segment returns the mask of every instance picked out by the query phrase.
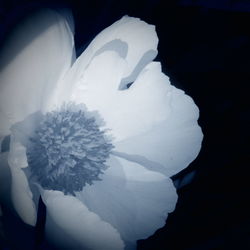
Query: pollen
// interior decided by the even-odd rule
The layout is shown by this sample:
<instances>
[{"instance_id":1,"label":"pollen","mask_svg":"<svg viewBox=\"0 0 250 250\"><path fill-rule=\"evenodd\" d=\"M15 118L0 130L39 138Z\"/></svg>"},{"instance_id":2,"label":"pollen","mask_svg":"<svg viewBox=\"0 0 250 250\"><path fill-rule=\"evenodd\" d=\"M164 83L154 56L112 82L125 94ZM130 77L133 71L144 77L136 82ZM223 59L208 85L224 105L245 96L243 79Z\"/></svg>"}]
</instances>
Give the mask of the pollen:
<instances>
[{"instance_id":1,"label":"pollen","mask_svg":"<svg viewBox=\"0 0 250 250\"><path fill-rule=\"evenodd\" d=\"M113 147L111 140L105 135L106 131L100 129L95 117L88 111L80 108L76 105L71 103L62 105L60 109L46 113L41 121L37 126L35 131L29 139L30 142L27 147L27 158L31 173L37 182L45 189L62 191L65 194L70 194L75 195L75 192L81 191L86 184L92 185L96 181L101 181L100 177L107 168L106 161Z\"/></svg>"}]
</instances>

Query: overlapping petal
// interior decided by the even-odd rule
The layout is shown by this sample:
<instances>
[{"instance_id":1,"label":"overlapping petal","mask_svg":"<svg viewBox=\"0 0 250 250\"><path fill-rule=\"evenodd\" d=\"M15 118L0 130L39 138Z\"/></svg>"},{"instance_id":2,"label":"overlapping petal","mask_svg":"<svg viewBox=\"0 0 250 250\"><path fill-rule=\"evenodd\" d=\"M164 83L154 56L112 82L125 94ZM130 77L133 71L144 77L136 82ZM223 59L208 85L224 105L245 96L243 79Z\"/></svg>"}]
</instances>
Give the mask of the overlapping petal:
<instances>
[{"instance_id":1,"label":"overlapping petal","mask_svg":"<svg viewBox=\"0 0 250 250\"><path fill-rule=\"evenodd\" d=\"M29 224L34 226L36 222L37 213L36 209L37 197L34 197L33 191L29 182L29 170L27 170L28 164L26 152L26 146L30 136L35 127L37 123L40 112L37 112L33 114L28 116L23 120L12 125L10 129L11 133L10 142L10 150L7 156L11 174L11 196L14 207L17 213L25 223Z\"/></svg>"},{"instance_id":2,"label":"overlapping petal","mask_svg":"<svg viewBox=\"0 0 250 250\"><path fill-rule=\"evenodd\" d=\"M10 167L12 181L11 184L11 193L13 205L17 213L24 222L30 225L35 225L37 215L36 208L35 204L33 200L33 194L30 188L28 180L26 175L22 168L24 168L28 166L27 162L26 153L24 146L20 142L15 140L15 137L12 136L11 140L10 151L8 157L8 163Z\"/></svg>"},{"instance_id":3,"label":"overlapping petal","mask_svg":"<svg viewBox=\"0 0 250 250\"><path fill-rule=\"evenodd\" d=\"M55 90L59 80L70 67L74 58L74 51L73 28L70 24L71 16L69 12L63 12L59 13L51 10L43 10L33 15L33 17L26 19L15 31L9 39L2 51L1 57L0 92L0 118L1 122L0 131L0 135L3 136L9 133L11 125L22 120L36 111L46 109L50 96ZM8 156L8 162L10 167L12 178L12 202L17 212L24 222L33 226L36 221L36 210L27 177L21 168L27 167L27 163L25 147L21 143L15 132L11 138L10 152ZM26 124L27 126L22 132L27 133L32 124Z\"/></svg>"},{"instance_id":4,"label":"overlapping petal","mask_svg":"<svg viewBox=\"0 0 250 250\"><path fill-rule=\"evenodd\" d=\"M142 57L144 60L142 64L146 65L146 64L154 59L157 54L158 37L155 31L155 25L150 25L143 21L137 18L125 16L104 30L96 37L94 39L87 50L90 49L94 52L99 52L105 49L109 49L113 50L115 48L126 60L128 64L128 67L122 76L129 77L133 72L137 65L141 61ZM124 53L124 46L118 47L109 45L109 43L119 40L127 44L127 54Z\"/></svg>"},{"instance_id":5,"label":"overlapping petal","mask_svg":"<svg viewBox=\"0 0 250 250\"><path fill-rule=\"evenodd\" d=\"M123 70L120 81L116 88L123 88L126 84L135 80L142 68L156 57L157 53L158 38L155 30L155 26L146 23L138 18L125 16L105 29L95 37L87 48L75 62L71 69L60 83L60 86L57 90L57 95L55 96L54 101L51 105L52 108L58 105L70 96L72 92L78 87L84 77L85 71L91 62L102 53L106 51L114 51L120 55L127 63L127 67ZM114 72L117 69L113 68Z\"/></svg>"},{"instance_id":6,"label":"overlapping petal","mask_svg":"<svg viewBox=\"0 0 250 250\"><path fill-rule=\"evenodd\" d=\"M203 136L201 129L197 122L199 115L199 111L192 98L186 95L183 91L178 89L171 85L167 77L161 71L160 63L152 62L144 69L134 83L125 94L127 101L127 110L129 110L124 129L127 129L127 137L115 143L115 150L130 158L129 159L144 165L150 169L152 168L169 176L177 173L189 165L197 156L200 150Z\"/></svg>"},{"instance_id":7,"label":"overlapping petal","mask_svg":"<svg viewBox=\"0 0 250 250\"><path fill-rule=\"evenodd\" d=\"M200 150L203 134L197 122L199 115L199 111L193 100L182 91L171 85L169 79L165 74L161 72L161 66L159 62L151 62L144 68L130 88L123 90L118 90L118 86L122 79L122 75L127 66L124 60L118 53L111 51L106 51L94 58L84 72L77 86L72 93L71 100L78 102L84 102L90 110L97 110L106 123L106 127L110 129L116 146L115 150L132 160L141 164L153 170L156 170L168 176L175 174L189 165L196 157Z\"/></svg>"},{"instance_id":8,"label":"overlapping petal","mask_svg":"<svg viewBox=\"0 0 250 250\"><path fill-rule=\"evenodd\" d=\"M48 100L57 86L58 81L70 67L74 56L74 49L73 32L65 15L71 16L67 13L61 14L51 10L44 10L35 14L32 18L25 20L17 29L9 39L1 54L0 95L0 121L1 119L0 135L5 135L9 133L10 125L22 120L26 116L38 110L46 108Z\"/></svg>"},{"instance_id":9,"label":"overlapping petal","mask_svg":"<svg viewBox=\"0 0 250 250\"><path fill-rule=\"evenodd\" d=\"M117 52L111 51L105 51L94 58L86 69L82 74L82 78L79 80L78 85L72 92L71 101L79 103L83 102L89 110L97 110L104 119L107 128L111 129L115 141L119 141L139 134L150 130L156 124L166 119L170 113L171 91L174 88L170 84L168 77L161 73L159 63L151 63L144 69L134 84L129 89L121 90L118 89L123 73L127 67L127 63Z\"/></svg>"},{"instance_id":10,"label":"overlapping petal","mask_svg":"<svg viewBox=\"0 0 250 250\"><path fill-rule=\"evenodd\" d=\"M119 231L123 240L125 241L126 249L135 249L137 240L149 237L159 228L163 227L168 214L173 211L177 200L177 195L175 189L171 180L163 175L159 173L148 170L136 163L134 163L118 157L111 156L107 163L109 167L102 177L102 181L97 182L93 185L85 187L82 192L78 193L77 196L89 209L99 215L103 220L108 222Z\"/></svg>"},{"instance_id":11,"label":"overlapping petal","mask_svg":"<svg viewBox=\"0 0 250 250\"><path fill-rule=\"evenodd\" d=\"M57 225L63 233L69 236L69 238L62 238L62 233L58 233L56 241L57 247L69 249L92 249L115 250L120 250L124 249L124 244L120 237L120 233L108 223L104 221L96 214L90 211L81 201L76 198L72 196L66 195L59 191L42 191L42 197L47 209L48 216L52 218L54 223Z\"/></svg>"}]
</instances>

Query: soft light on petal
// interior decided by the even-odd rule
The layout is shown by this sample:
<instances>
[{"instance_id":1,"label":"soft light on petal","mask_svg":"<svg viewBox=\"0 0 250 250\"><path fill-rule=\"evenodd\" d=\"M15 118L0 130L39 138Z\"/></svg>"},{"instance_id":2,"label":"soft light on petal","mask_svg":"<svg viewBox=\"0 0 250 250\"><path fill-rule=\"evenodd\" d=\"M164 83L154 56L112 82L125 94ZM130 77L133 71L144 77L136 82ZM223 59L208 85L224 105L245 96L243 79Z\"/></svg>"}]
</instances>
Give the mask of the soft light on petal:
<instances>
[{"instance_id":1,"label":"soft light on petal","mask_svg":"<svg viewBox=\"0 0 250 250\"><path fill-rule=\"evenodd\" d=\"M74 53L74 44L72 31L68 21L63 15L51 10L42 10L21 24L14 32L1 52L0 67L1 67L0 82L0 135L6 135L10 126L16 122L21 120L26 116L38 110L46 108L48 104L48 99L53 92L56 86L58 81L69 68L71 65Z\"/></svg>"},{"instance_id":2,"label":"soft light on petal","mask_svg":"<svg viewBox=\"0 0 250 250\"><path fill-rule=\"evenodd\" d=\"M32 199L33 196L30 190L28 182L26 177L22 169L16 168L11 168L12 185L11 187L12 201L15 209L18 214L23 221L28 224L34 226L36 222L36 210L35 205Z\"/></svg>"},{"instance_id":3,"label":"soft light on petal","mask_svg":"<svg viewBox=\"0 0 250 250\"><path fill-rule=\"evenodd\" d=\"M66 234L70 236L74 240L70 242L59 234L57 239L53 239L61 247L65 247L68 249L84 249L101 250L99 249L108 250L119 250L124 249L124 244L120 237L120 236L116 229L112 227L109 223L105 222L96 214L92 212L80 201L76 198L72 196L66 195L59 191L43 191L42 194L42 198L47 207L47 211L49 215L61 230Z\"/></svg>"},{"instance_id":4,"label":"soft light on petal","mask_svg":"<svg viewBox=\"0 0 250 250\"><path fill-rule=\"evenodd\" d=\"M112 105L114 102L117 94L117 90L123 73L127 66L125 61L117 52L113 51L105 51L99 55L94 58L86 69L81 78L78 82L77 87L72 91L71 101L78 103L84 103L90 109L98 110L99 112L110 113L112 109ZM105 118L108 115L103 114ZM112 114L109 115L112 116Z\"/></svg>"},{"instance_id":5,"label":"soft light on petal","mask_svg":"<svg viewBox=\"0 0 250 250\"><path fill-rule=\"evenodd\" d=\"M93 40L87 48L76 61L69 72L61 82L58 90L57 97L58 100L64 100L69 97L70 93L81 84L81 81L88 66L94 58L106 51L116 51L127 63L127 67L123 70L120 81L116 87L117 90L130 82L135 80L142 68L156 57L157 53L158 38L155 30L155 26L146 23L138 18L125 16L105 29L93 39ZM116 68L113 69L115 73Z\"/></svg>"},{"instance_id":6,"label":"soft light on petal","mask_svg":"<svg viewBox=\"0 0 250 250\"><path fill-rule=\"evenodd\" d=\"M89 209L99 215L103 220L108 222L119 231L126 245L126 249L135 249L137 240L149 237L158 229L164 226L168 213L172 212L175 206L177 199L177 195L173 184L170 179L159 173L148 170L136 163L131 162L124 159L112 156L107 163L110 167L106 171L102 177L102 181L97 182L93 185L85 187L82 192L78 193L77 196Z\"/></svg>"},{"instance_id":7,"label":"soft light on petal","mask_svg":"<svg viewBox=\"0 0 250 250\"><path fill-rule=\"evenodd\" d=\"M20 143L15 141L16 140L12 136L11 139L10 151L8 157L8 163L10 167L12 183L11 181L11 193L13 205L16 211L22 220L26 223L30 225L34 226L36 222L36 208L33 199L33 195L30 189L29 185L28 180L22 168L27 166L27 161L26 154L24 149Z\"/></svg>"},{"instance_id":8,"label":"soft light on petal","mask_svg":"<svg viewBox=\"0 0 250 250\"><path fill-rule=\"evenodd\" d=\"M26 154L26 149L20 142L14 141L13 143L13 136L11 140L11 145L8 160L9 164L15 166L19 168L24 168L28 167L28 164Z\"/></svg>"},{"instance_id":9,"label":"soft light on petal","mask_svg":"<svg viewBox=\"0 0 250 250\"><path fill-rule=\"evenodd\" d=\"M158 37L157 36L154 25L150 25L143 21L138 18L124 16L124 17L105 29L94 39L90 45L90 47L94 52L101 48L108 43L113 40L118 39L126 43L128 47L127 53L125 58L128 64L128 69L124 73L124 77L128 77L133 71L144 55L145 55L149 52L152 52L152 54L149 53L147 58L148 59L144 58L144 65L153 60L157 54Z\"/></svg>"},{"instance_id":10,"label":"soft light on petal","mask_svg":"<svg viewBox=\"0 0 250 250\"><path fill-rule=\"evenodd\" d=\"M77 86L72 93L71 100L73 102L80 103L84 103L90 111L97 111L102 118L104 119L105 127L112 130L111 132L114 137L119 136L119 134L114 132L119 129L121 121L117 120L121 117L116 114L125 111L123 110L119 110L120 95L118 90L119 84L121 80L122 75L127 66L125 61L117 52L113 51L105 51L99 55L94 58L89 65L84 73Z\"/></svg>"},{"instance_id":11,"label":"soft light on petal","mask_svg":"<svg viewBox=\"0 0 250 250\"><path fill-rule=\"evenodd\" d=\"M161 121L165 120L170 113L170 102L171 100L170 93L173 88L170 84L167 76L161 73L160 63L152 63L145 68L136 82L137 87L131 86L131 88L123 91L117 89L122 79L122 75L128 64L120 56L117 52L111 51L105 51L94 58L86 69L74 90L71 97L71 101L79 103L84 102L89 110L96 110L104 119L106 127L110 129L115 141L119 141L132 136L142 133L151 129L153 125Z\"/></svg>"},{"instance_id":12,"label":"soft light on petal","mask_svg":"<svg viewBox=\"0 0 250 250\"><path fill-rule=\"evenodd\" d=\"M150 169L159 171L168 176L175 174L189 165L196 157L199 152L203 135L197 122L199 115L199 111L193 100L182 91L171 85L168 77L161 72L161 66L159 62L151 62L145 67L131 87L122 91L118 91L118 86L122 79L122 73L126 69L127 65L117 52L105 51L93 59L82 75L72 95L72 101L84 102L90 110L97 110L104 119L107 128L109 128L114 140L116 146L115 150L121 153L130 154L130 161L132 156L134 161L139 163Z\"/></svg>"},{"instance_id":13,"label":"soft light on petal","mask_svg":"<svg viewBox=\"0 0 250 250\"><path fill-rule=\"evenodd\" d=\"M123 91L127 102L126 110L128 110L123 124L120 122L119 130L114 132L128 136L115 143L115 150L132 160L139 163L148 168L159 171L169 176L177 173L189 165L197 156L200 150L203 136L202 132L197 122L199 115L199 111L193 100L182 91L171 85L167 77L161 72L160 63L152 62L143 70L136 81L127 91ZM121 120L124 116L124 111L121 116ZM125 109L124 105L119 110Z\"/></svg>"}]
</instances>

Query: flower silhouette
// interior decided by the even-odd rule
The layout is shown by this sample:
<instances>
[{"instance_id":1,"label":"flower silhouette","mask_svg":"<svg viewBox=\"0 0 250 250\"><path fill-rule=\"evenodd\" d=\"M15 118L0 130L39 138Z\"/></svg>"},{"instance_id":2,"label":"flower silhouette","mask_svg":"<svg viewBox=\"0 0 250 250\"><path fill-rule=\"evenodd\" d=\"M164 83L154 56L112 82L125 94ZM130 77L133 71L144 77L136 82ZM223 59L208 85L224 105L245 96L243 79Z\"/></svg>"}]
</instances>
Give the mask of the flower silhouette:
<instances>
[{"instance_id":1,"label":"flower silhouette","mask_svg":"<svg viewBox=\"0 0 250 250\"><path fill-rule=\"evenodd\" d=\"M197 123L199 111L193 100L182 91L171 85L169 79L161 70L161 63L153 61L157 54L158 39L154 27L137 18L125 16L97 35L83 53L76 60L74 51L73 24L71 14L65 11L42 10L28 19L15 32L3 54L0 93L1 136L11 135L8 159L12 177L12 201L17 213L26 224L35 225L37 210L37 193L41 195L48 211L46 228L47 236L58 248L83 249L135 249L137 240L147 238L164 225L168 214L174 210L178 198L170 177L188 166L196 157L200 149L203 135Z\"/></svg>"}]
</instances>

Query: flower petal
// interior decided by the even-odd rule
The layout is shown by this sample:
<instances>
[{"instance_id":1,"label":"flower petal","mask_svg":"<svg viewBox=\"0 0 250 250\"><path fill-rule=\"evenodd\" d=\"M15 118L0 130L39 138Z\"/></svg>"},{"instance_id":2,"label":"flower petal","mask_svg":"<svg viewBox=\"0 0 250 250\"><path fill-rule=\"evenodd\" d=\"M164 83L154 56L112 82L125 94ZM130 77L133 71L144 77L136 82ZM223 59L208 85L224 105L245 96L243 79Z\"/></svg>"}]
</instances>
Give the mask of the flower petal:
<instances>
[{"instance_id":1,"label":"flower petal","mask_svg":"<svg viewBox=\"0 0 250 250\"><path fill-rule=\"evenodd\" d=\"M30 189L28 181L26 176L22 168L27 166L27 160L25 151L24 147L11 136L10 147L10 151L8 157L8 163L10 168L11 174L11 193L13 205L17 213L25 223L34 226L36 222L36 209L35 204L33 200L33 195Z\"/></svg>"},{"instance_id":2,"label":"flower petal","mask_svg":"<svg viewBox=\"0 0 250 250\"><path fill-rule=\"evenodd\" d=\"M159 228L164 226L168 213L173 211L177 200L176 192L172 182L170 179L159 173L148 170L136 163L131 162L121 158L111 156L107 163L109 167L102 176L102 181L95 182L94 185L84 187L82 192L77 193L77 197L92 211L99 215L103 220L108 222L119 231L123 240L125 241L126 249L134 249L136 246L136 240L146 238L151 235Z\"/></svg>"},{"instance_id":3,"label":"flower petal","mask_svg":"<svg viewBox=\"0 0 250 250\"><path fill-rule=\"evenodd\" d=\"M34 226L36 222L36 208L32 198L33 198L32 192L30 190L28 182L26 177L23 171L19 168L11 167L11 171L12 183L11 187L12 201L15 209L18 214L23 221L28 224Z\"/></svg>"},{"instance_id":4,"label":"flower petal","mask_svg":"<svg viewBox=\"0 0 250 250\"><path fill-rule=\"evenodd\" d=\"M128 101L119 107L120 113L119 126L119 130L113 132L124 136L120 141L115 141L115 150L121 153L126 157L151 169L159 171L169 176L175 174L189 165L196 157L200 150L203 136L202 132L197 122L199 111L193 100L182 91L171 85L167 77L161 71L160 63L153 62L146 66L132 86L126 91L124 91L124 98Z\"/></svg>"},{"instance_id":5,"label":"flower petal","mask_svg":"<svg viewBox=\"0 0 250 250\"><path fill-rule=\"evenodd\" d=\"M87 207L80 201L76 198L72 196L66 195L59 191L45 190L42 194L42 199L46 205L47 211L49 215L52 219L62 231L61 236L59 232L57 240L55 239L58 246L69 249L90 249L97 250L101 249L106 250L115 250L124 249L124 244L120 237L119 233L108 223L101 220L98 215L94 213L89 211ZM74 241L71 241L67 238L62 237L63 233L67 235ZM53 233L55 236L55 232L50 232ZM96 197L91 197L94 199Z\"/></svg>"},{"instance_id":6,"label":"flower petal","mask_svg":"<svg viewBox=\"0 0 250 250\"><path fill-rule=\"evenodd\" d=\"M10 169L11 175L11 199L14 207L17 213L24 222L33 226L35 225L37 213L36 212L36 205L38 201L37 193L29 182L29 178L30 174L28 169L27 171L28 164L26 152L26 146L30 135L34 129L37 122L39 122L39 117L41 114L41 112L37 112L33 114L26 117L22 122L18 122L11 126L10 131L11 131L10 142L10 148L8 156L8 165Z\"/></svg>"},{"instance_id":7,"label":"flower petal","mask_svg":"<svg viewBox=\"0 0 250 250\"><path fill-rule=\"evenodd\" d=\"M79 81L77 87L73 90L72 95L72 101L79 103L83 102L88 104L88 106L97 109L102 108L105 104L106 108L111 106L112 98L116 98L115 95L117 95L117 90L123 73L127 66L125 61L117 52L113 51L106 51L93 58L92 60Z\"/></svg>"},{"instance_id":8,"label":"flower petal","mask_svg":"<svg viewBox=\"0 0 250 250\"><path fill-rule=\"evenodd\" d=\"M140 62L144 55L148 54L148 57L146 56L143 63L145 65L156 57L157 53L158 38L155 29L155 25L150 25L143 21L138 18L125 16L104 30L94 39L90 45L90 49L96 51L101 49L105 46L112 41L116 40L120 40L126 43L128 47L127 53L125 58L128 64L128 68L126 72L124 72L124 77L129 77L134 70L138 63ZM112 46L109 47L112 48Z\"/></svg>"},{"instance_id":9,"label":"flower petal","mask_svg":"<svg viewBox=\"0 0 250 250\"><path fill-rule=\"evenodd\" d=\"M115 51L127 62L127 66L122 73L120 81L118 86L116 86L116 91L128 83L134 81L142 68L156 57L157 53L158 38L155 30L155 26L146 23L138 18L125 16L107 28L97 35L87 48L76 61L68 73L60 84L61 85L60 90L58 93L58 98L65 100L71 91L78 87L79 82L83 76L87 67L94 58L106 51ZM117 68L113 68L114 71Z\"/></svg>"},{"instance_id":10,"label":"flower petal","mask_svg":"<svg viewBox=\"0 0 250 250\"><path fill-rule=\"evenodd\" d=\"M26 116L42 108L46 107L48 99L53 92L59 80L65 72L71 65L74 53L74 44L72 31L68 20L70 17L68 13L66 17L56 12L51 10L44 10L37 13L33 17L26 20L11 36L1 54L0 95L0 117L1 121L0 130L0 134L4 135L8 133L9 126L14 123L21 120Z\"/></svg>"},{"instance_id":11,"label":"flower petal","mask_svg":"<svg viewBox=\"0 0 250 250\"><path fill-rule=\"evenodd\" d=\"M161 172L168 176L175 174L189 165L196 157L200 150L202 140L203 136L200 128L197 123L199 111L193 100L182 91L171 85L167 76L162 73L160 63L154 62L147 65L134 83L129 89L121 91L116 91L122 71L127 66L123 62L123 60L117 53L110 51L106 51L93 59L83 76L81 82L73 93L72 100L79 102L84 102L90 110L98 110L106 125L114 138L115 149L119 155L138 163L152 170Z\"/></svg>"},{"instance_id":12,"label":"flower petal","mask_svg":"<svg viewBox=\"0 0 250 250\"><path fill-rule=\"evenodd\" d=\"M72 91L71 101L78 103L84 103L90 111L97 110L104 119L107 128L111 129L112 134L115 140L119 141L125 138L130 137L151 129L152 123L163 120L170 111L165 108L166 104L171 100L166 100L166 92L171 88L170 84L162 84L161 78L156 79L156 86L150 86L152 82L152 75L147 75L148 79L143 83L143 91L130 91L132 90L117 91L123 73L127 66L127 65L117 52L111 51L105 51L94 58L86 69L74 90ZM166 88L166 91L162 92L162 87ZM167 79L166 75L163 80ZM147 68L145 70L147 73ZM148 80L150 84L147 83ZM139 118L143 120L138 120Z\"/></svg>"},{"instance_id":13,"label":"flower petal","mask_svg":"<svg viewBox=\"0 0 250 250\"><path fill-rule=\"evenodd\" d=\"M121 93L117 91L123 72L127 65L123 58L121 58L117 52L113 51L106 51L101 54L95 57L91 62L87 68L79 82L78 86L74 89L72 93L71 100L75 103L84 103L87 107L89 111L98 111L102 118L104 118L105 124L107 128L114 128L116 123L120 116L117 119L117 113L119 113L119 107L115 106L118 104Z\"/></svg>"}]
</instances>

